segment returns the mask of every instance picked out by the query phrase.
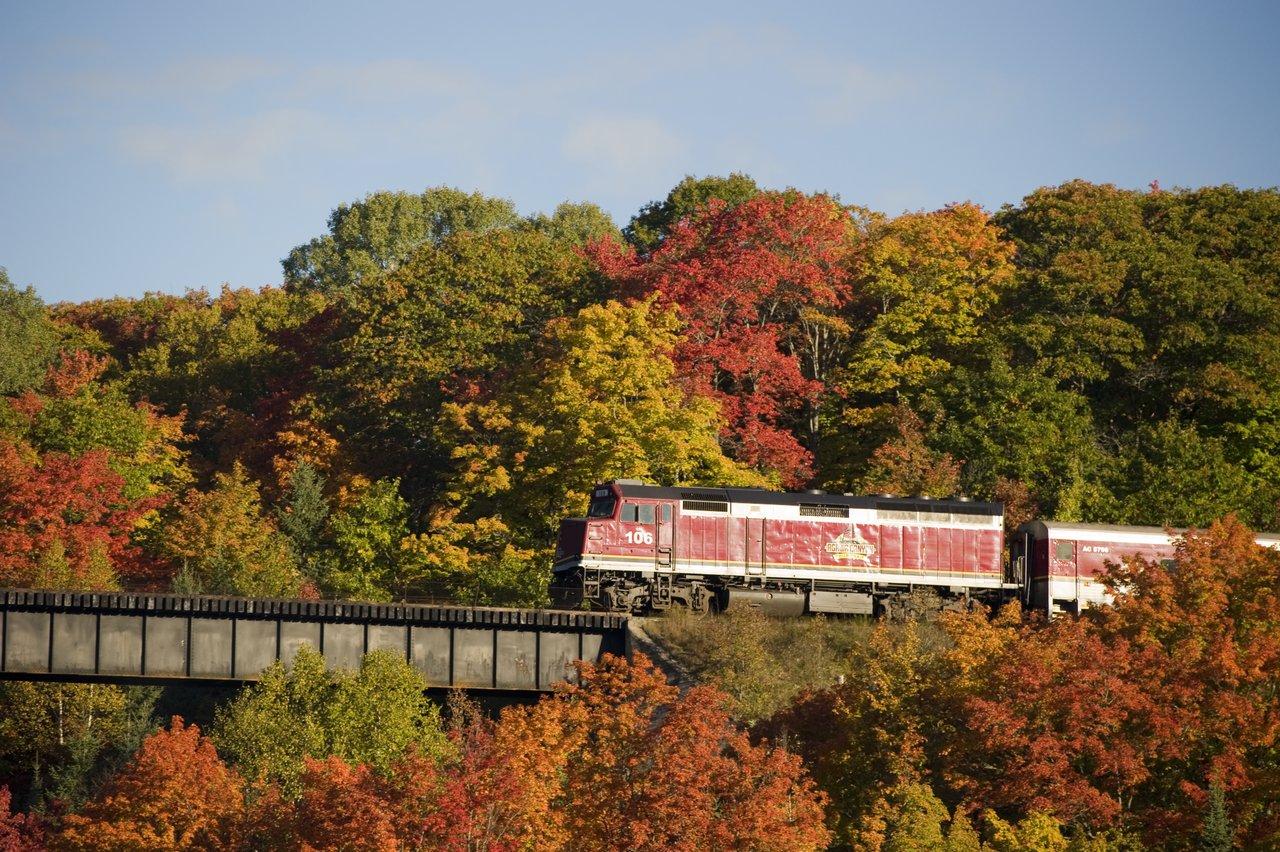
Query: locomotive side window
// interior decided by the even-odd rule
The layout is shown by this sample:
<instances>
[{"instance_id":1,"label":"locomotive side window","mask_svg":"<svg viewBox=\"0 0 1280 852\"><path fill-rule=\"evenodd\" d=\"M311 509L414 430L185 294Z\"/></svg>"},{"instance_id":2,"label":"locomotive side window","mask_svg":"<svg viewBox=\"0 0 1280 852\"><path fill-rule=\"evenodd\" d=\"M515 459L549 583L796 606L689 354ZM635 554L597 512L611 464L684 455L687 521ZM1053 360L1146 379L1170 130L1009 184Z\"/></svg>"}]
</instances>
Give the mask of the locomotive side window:
<instances>
[{"instance_id":1,"label":"locomotive side window","mask_svg":"<svg viewBox=\"0 0 1280 852\"><path fill-rule=\"evenodd\" d=\"M628 503L624 503L623 506L620 521L645 524L653 524L655 520L655 507L652 505L643 505Z\"/></svg>"},{"instance_id":2,"label":"locomotive side window","mask_svg":"<svg viewBox=\"0 0 1280 852\"><path fill-rule=\"evenodd\" d=\"M615 498L611 495L606 497L594 497L591 502L588 513L588 518L612 518L616 504Z\"/></svg>"},{"instance_id":3,"label":"locomotive side window","mask_svg":"<svg viewBox=\"0 0 1280 852\"><path fill-rule=\"evenodd\" d=\"M671 523L672 519L672 508L671 504L662 504L661 509L661 517L662 523L667 524Z\"/></svg>"},{"instance_id":4,"label":"locomotive side window","mask_svg":"<svg viewBox=\"0 0 1280 852\"><path fill-rule=\"evenodd\" d=\"M1055 559L1064 560L1070 560L1074 559L1074 544L1069 541L1060 541L1055 543Z\"/></svg>"}]
</instances>

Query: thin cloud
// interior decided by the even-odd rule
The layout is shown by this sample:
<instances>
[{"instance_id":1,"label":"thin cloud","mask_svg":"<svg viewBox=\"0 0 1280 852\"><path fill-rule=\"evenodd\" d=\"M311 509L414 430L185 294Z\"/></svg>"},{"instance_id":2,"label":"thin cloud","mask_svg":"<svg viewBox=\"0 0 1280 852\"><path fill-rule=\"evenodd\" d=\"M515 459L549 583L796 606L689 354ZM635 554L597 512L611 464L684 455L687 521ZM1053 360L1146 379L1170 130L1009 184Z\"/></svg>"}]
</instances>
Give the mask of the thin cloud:
<instances>
[{"instance_id":1,"label":"thin cloud","mask_svg":"<svg viewBox=\"0 0 1280 852\"><path fill-rule=\"evenodd\" d=\"M388 101L419 97L456 98L475 93L479 84L472 76L450 68L414 59L394 59L355 64L328 64L302 69L294 83L294 92L303 96L343 96L359 101Z\"/></svg>"},{"instance_id":2,"label":"thin cloud","mask_svg":"<svg viewBox=\"0 0 1280 852\"><path fill-rule=\"evenodd\" d=\"M410 146L453 164L489 169L518 138L523 149L559 154L583 176L573 191L621 193L650 190L691 167L688 131L671 120L697 96L696 88L674 86L668 81L715 78L736 81L744 94L759 87L761 74L794 82L795 98L776 107L787 122L838 124L853 120L872 105L901 96L914 86L903 76L867 67L845 57L816 53L785 28L720 27L667 44L647 58L616 54L591 58L591 74L550 71L510 79L415 57L302 64L252 56L199 57L142 72L115 69L58 80L55 86L109 110L107 137L124 156L183 182L259 179L300 146L331 145L339 134L343 150L398 152ZM756 117L731 96L721 105L702 155L750 135L756 150L740 166L758 165L773 150L767 130L754 126ZM633 85L643 77L645 90L681 92L669 103L639 101L614 112L619 86ZM769 56L768 68L761 67L760 56ZM166 118L156 122L157 107Z\"/></svg>"},{"instance_id":3,"label":"thin cloud","mask_svg":"<svg viewBox=\"0 0 1280 852\"><path fill-rule=\"evenodd\" d=\"M828 124L842 124L854 121L875 105L899 98L911 91L913 83L904 75L877 71L855 62L806 58L796 60L790 69L799 89L806 92L815 119Z\"/></svg>"},{"instance_id":4,"label":"thin cloud","mask_svg":"<svg viewBox=\"0 0 1280 852\"><path fill-rule=\"evenodd\" d=\"M620 115L594 115L577 121L565 136L561 151L570 160L590 170L596 183L617 190L639 185L652 185L654 179L671 171L685 154L688 146L683 139L659 120L651 117Z\"/></svg>"},{"instance_id":5,"label":"thin cloud","mask_svg":"<svg viewBox=\"0 0 1280 852\"><path fill-rule=\"evenodd\" d=\"M174 97L189 98L223 95L244 87L260 85L283 74L284 70L274 62L257 57L256 56L197 57L171 64L148 73L104 70L75 74L67 78L66 84L72 91L89 97L125 100Z\"/></svg>"},{"instance_id":6,"label":"thin cloud","mask_svg":"<svg viewBox=\"0 0 1280 852\"><path fill-rule=\"evenodd\" d=\"M271 165L280 162L293 150L323 138L333 139L331 129L323 118L311 112L278 108L229 125L205 125L137 126L121 131L119 143L123 152L140 163L159 166L176 179L184 181L217 180L247 180L264 176Z\"/></svg>"}]
</instances>

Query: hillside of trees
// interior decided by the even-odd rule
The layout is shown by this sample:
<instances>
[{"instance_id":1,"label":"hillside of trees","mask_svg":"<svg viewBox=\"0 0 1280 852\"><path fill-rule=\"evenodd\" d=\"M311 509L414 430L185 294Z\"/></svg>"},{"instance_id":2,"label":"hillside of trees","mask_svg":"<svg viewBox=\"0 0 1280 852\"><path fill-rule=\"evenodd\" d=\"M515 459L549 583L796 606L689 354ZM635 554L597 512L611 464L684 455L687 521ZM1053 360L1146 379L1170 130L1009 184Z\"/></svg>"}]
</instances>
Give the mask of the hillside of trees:
<instances>
[{"instance_id":1,"label":"hillside of trees","mask_svg":"<svg viewBox=\"0 0 1280 852\"><path fill-rule=\"evenodd\" d=\"M492 717L460 704L446 713L424 700L416 673L375 656L350 676L295 665L205 714L202 728L163 718L170 699L153 689L11 683L0 686L0 786L0 848L66 848L818 849L1007 849L1270 848L1280 840L1280 560L1255 548L1247 529L1280 529L1280 191L1215 188L1133 191L1078 181L1042 189L994 213L968 203L894 216L734 175L684 180L621 227L590 202L525 216L506 200L445 188L371 195L333 210L325 232L285 253L280 286L49 305L0 272L0 586L543 605L558 520L584 512L591 485L612 478L1001 499L1011 526L1031 518L1208 528L1186 543L1176 576L1161 566L1118 567L1119 604L1078 620L1026 624L1018 612L945 618L938 625L778 624L759 619L667 626L670 641L698 659L707 686L677 695L644 660L604 662L560 695Z\"/></svg>"}]
</instances>

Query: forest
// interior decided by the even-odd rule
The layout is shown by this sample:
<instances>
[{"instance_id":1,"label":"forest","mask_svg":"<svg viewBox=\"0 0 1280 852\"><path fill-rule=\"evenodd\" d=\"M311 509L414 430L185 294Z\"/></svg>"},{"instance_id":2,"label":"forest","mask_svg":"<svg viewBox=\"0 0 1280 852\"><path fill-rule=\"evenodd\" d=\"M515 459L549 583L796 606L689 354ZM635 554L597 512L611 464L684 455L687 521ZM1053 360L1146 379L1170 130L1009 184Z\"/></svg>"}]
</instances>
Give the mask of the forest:
<instances>
[{"instance_id":1,"label":"forest","mask_svg":"<svg viewBox=\"0 0 1280 852\"><path fill-rule=\"evenodd\" d=\"M739 174L685 179L619 227L598 205L572 202L529 216L504 199L447 188L375 193L332 210L325 232L285 252L280 285L51 304L0 271L0 587L168 590L184 593L544 606L557 522L584 512L592 485L612 479L1002 500L1010 529L1030 518L1193 528L1174 565L1115 565L1116 606L1046 624L1010 608L916 624L775 621L750 613L661 623L656 631L700 681L679 689L645 658L601 660L552 697L493 713L456 698L438 707L410 666L374 653L357 672L329 672L312 656L208 707L157 688L8 682L0 686L0 849L620 849L1095 850L1275 848L1280 845L1280 555L1254 546L1251 530L1280 529L1280 191L1214 187L1136 191L1080 181L1040 189L992 213L970 202L890 216L823 193L768 189Z\"/></svg>"}]
</instances>

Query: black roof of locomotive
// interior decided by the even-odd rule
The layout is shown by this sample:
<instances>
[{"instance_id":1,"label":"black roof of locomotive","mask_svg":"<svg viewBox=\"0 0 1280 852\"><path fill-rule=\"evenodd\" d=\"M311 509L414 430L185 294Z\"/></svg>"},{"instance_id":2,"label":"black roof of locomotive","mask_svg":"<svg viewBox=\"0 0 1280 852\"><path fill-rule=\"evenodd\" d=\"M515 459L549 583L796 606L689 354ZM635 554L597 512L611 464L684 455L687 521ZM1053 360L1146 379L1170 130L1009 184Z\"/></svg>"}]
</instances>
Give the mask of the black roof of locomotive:
<instances>
[{"instance_id":1,"label":"black roof of locomotive","mask_svg":"<svg viewBox=\"0 0 1280 852\"><path fill-rule=\"evenodd\" d=\"M992 516L1003 515L1004 505L999 502L984 502L953 498L938 499L921 496L905 497L882 495L844 495L804 492L782 492L750 488L690 486L684 487L664 487L626 480L614 480L600 484L617 486L624 496L653 499L718 501L739 504L748 503L782 505L818 505L898 511L930 512Z\"/></svg>"}]
</instances>

